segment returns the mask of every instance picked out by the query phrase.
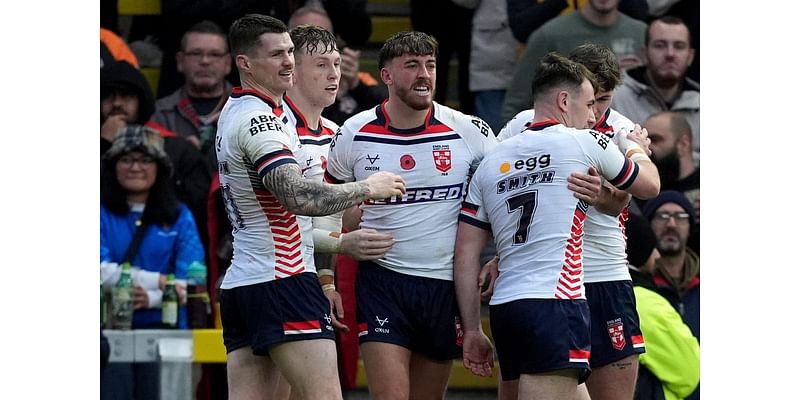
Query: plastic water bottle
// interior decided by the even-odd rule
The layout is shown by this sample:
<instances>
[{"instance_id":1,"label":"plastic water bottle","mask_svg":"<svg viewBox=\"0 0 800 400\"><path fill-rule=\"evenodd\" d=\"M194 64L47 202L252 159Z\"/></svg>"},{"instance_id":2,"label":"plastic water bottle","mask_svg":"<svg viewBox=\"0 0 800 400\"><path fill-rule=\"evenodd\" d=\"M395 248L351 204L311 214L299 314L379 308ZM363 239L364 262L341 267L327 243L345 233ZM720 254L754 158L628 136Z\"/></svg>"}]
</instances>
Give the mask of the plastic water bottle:
<instances>
[{"instance_id":1,"label":"plastic water bottle","mask_svg":"<svg viewBox=\"0 0 800 400\"><path fill-rule=\"evenodd\" d=\"M200 262L196 261L189 265L187 273L187 303L188 325L190 329L203 329L208 328L209 323L210 307L210 302L207 287L207 270L205 265Z\"/></svg>"},{"instance_id":2,"label":"plastic water bottle","mask_svg":"<svg viewBox=\"0 0 800 400\"><path fill-rule=\"evenodd\" d=\"M167 278L166 285L162 297L162 323L165 329L178 329L178 321L179 299L175 283L175 278L174 274L169 274Z\"/></svg>"},{"instance_id":3,"label":"plastic water bottle","mask_svg":"<svg viewBox=\"0 0 800 400\"><path fill-rule=\"evenodd\" d=\"M130 330L132 325L132 320L134 305L134 295L133 280L131 274L131 265L123 262L120 277L112 290L112 320L114 329L125 330Z\"/></svg>"}]
</instances>

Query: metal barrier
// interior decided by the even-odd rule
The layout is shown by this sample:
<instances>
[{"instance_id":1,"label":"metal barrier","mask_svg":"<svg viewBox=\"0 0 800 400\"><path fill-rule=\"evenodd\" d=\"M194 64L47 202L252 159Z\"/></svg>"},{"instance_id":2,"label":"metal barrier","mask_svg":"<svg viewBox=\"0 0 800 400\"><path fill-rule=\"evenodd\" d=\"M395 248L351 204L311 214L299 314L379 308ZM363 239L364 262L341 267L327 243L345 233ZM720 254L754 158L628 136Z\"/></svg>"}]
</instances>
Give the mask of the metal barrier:
<instances>
[{"instance_id":1,"label":"metal barrier","mask_svg":"<svg viewBox=\"0 0 800 400\"><path fill-rule=\"evenodd\" d=\"M195 398L194 393L193 363L194 359L194 332L187 330L131 330L127 331L111 330L102 331L109 340L110 348L109 362L131 363L146 362L158 362L160 371L159 391L161 400L190 400Z\"/></svg>"},{"instance_id":2,"label":"metal barrier","mask_svg":"<svg viewBox=\"0 0 800 400\"><path fill-rule=\"evenodd\" d=\"M199 329L195 330L132 330L128 331L110 330L103 331L108 338L111 347L110 362L159 362L161 370L161 400L188 400L196 398L193 393L199 378L198 364L209 363L226 363L226 355L221 329ZM450 389L493 389L497 384L496 378L483 378L472 375L463 365L461 359L456 359L454 363L449 385ZM366 376L363 366L363 361L359 360L356 387L366 388ZM496 361L495 374L499 373ZM486 318L483 324L489 324Z\"/></svg>"}]
</instances>

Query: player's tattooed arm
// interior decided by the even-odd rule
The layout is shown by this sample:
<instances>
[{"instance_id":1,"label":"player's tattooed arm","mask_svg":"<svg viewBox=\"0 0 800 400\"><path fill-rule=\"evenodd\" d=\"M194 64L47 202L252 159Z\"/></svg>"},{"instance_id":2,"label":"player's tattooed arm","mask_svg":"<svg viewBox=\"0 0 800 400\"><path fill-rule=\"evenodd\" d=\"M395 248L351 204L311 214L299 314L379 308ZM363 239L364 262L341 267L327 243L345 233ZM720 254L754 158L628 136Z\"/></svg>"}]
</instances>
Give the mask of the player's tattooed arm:
<instances>
[{"instance_id":1,"label":"player's tattooed arm","mask_svg":"<svg viewBox=\"0 0 800 400\"><path fill-rule=\"evenodd\" d=\"M321 182L307 180L303 177L300 169L297 165L289 164L284 164L273 169L262 178L267 189L276 196L281 203L290 211L299 215L318 216L331 214L346 209L367 199L369 192L367 183L363 181L336 185L331 185Z\"/></svg>"},{"instance_id":2,"label":"player's tattooed arm","mask_svg":"<svg viewBox=\"0 0 800 400\"><path fill-rule=\"evenodd\" d=\"M263 178L264 186L290 211L298 215L316 216L327 215L346 209L368 199L380 199L405 194L405 183L400 176L386 172L379 172L362 181L334 185L304 179L298 166L294 164L285 164L275 168L267 173Z\"/></svg>"}]
</instances>

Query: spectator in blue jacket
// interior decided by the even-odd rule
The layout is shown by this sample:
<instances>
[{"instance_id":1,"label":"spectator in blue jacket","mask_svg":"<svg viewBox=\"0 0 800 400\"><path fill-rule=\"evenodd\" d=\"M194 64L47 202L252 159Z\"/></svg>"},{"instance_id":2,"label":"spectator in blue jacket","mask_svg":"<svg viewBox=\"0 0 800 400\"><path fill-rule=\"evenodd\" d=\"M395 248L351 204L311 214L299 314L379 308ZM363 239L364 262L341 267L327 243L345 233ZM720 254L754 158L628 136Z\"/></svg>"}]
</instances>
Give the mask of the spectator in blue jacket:
<instances>
[{"instance_id":1,"label":"spectator in blue jacket","mask_svg":"<svg viewBox=\"0 0 800 400\"><path fill-rule=\"evenodd\" d=\"M204 252L192 214L186 206L178 201L170 182L172 163L163 148L163 139L158 131L139 125L128 125L116 134L109 150L104 154L101 175L100 247L101 278L108 291L116 283L130 244L139 225L144 226L144 235L131 260L135 289L132 329L148 329L161 328L161 298L166 275L172 273L177 277L180 297L185 298L185 279L189 266L194 263L204 263ZM143 399L158 398L158 379L159 369L157 363L113 363L108 365L101 382L101 398ZM185 307L181 307L179 314L179 326L184 330L187 326Z\"/></svg>"}]
</instances>

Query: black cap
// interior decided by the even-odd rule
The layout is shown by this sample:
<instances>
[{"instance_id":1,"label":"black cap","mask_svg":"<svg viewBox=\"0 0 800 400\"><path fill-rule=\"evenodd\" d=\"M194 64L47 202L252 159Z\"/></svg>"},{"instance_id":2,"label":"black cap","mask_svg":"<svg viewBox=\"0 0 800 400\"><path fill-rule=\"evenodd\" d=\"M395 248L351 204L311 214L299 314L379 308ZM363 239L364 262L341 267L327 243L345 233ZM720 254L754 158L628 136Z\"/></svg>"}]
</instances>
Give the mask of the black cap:
<instances>
[{"instance_id":1,"label":"black cap","mask_svg":"<svg viewBox=\"0 0 800 400\"><path fill-rule=\"evenodd\" d=\"M658 196L646 202L643 212L643 214L648 221L652 221L654 215L657 209L667 203L674 203L682 207L686 213L690 214L690 221L695 221L695 212L694 207L687 197L681 192L673 190L667 190L661 192Z\"/></svg>"}]
</instances>

